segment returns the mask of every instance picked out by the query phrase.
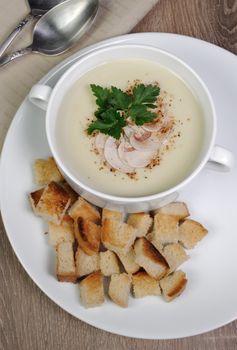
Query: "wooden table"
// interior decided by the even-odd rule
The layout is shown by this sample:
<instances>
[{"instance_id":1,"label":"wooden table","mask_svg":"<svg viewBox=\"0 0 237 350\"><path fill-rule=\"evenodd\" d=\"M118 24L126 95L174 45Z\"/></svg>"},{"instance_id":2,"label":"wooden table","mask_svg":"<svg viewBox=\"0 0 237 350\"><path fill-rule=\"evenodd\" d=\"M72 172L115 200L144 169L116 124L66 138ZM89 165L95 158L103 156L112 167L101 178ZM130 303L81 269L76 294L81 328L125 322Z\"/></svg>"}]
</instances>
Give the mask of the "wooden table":
<instances>
[{"instance_id":1,"label":"wooden table","mask_svg":"<svg viewBox=\"0 0 237 350\"><path fill-rule=\"evenodd\" d=\"M232 350L237 349L237 321L219 329L202 335L179 340L161 341L138 340L114 335L94 328L78 320L65 312L47 298L28 276L18 261L6 237L2 223L0 223L0 245L1 249L0 258L0 350L13 350L68 349L110 350L128 349L147 350L145 349L206 350L218 349L223 350ZM189 35L206 40L237 53L237 0L161 0L140 23L134 28L132 32L145 32L149 31L170 32Z\"/></svg>"}]
</instances>

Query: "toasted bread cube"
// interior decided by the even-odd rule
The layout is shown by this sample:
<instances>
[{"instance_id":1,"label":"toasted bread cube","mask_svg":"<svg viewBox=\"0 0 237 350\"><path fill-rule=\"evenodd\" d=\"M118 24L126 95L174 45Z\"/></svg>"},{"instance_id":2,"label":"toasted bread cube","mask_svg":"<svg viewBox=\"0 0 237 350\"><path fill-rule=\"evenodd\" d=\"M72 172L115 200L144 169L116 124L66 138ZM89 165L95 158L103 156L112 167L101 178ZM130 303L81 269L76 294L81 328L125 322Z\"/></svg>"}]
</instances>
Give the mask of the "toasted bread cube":
<instances>
[{"instance_id":1,"label":"toasted bread cube","mask_svg":"<svg viewBox=\"0 0 237 350\"><path fill-rule=\"evenodd\" d=\"M55 247L59 244L63 242L74 242L75 238L74 233L74 223L72 219L69 215L65 215L59 225L57 225L51 222L48 223L49 244Z\"/></svg>"},{"instance_id":2,"label":"toasted bread cube","mask_svg":"<svg viewBox=\"0 0 237 350\"><path fill-rule=\"evenodd\" d=\"M158 213L172 216L176 218L177 220L181 220L189 216L190 214L187 205L183 202L172 202L156 210L155 213Z\"/></svg>"},{"instance_id":3,"label":"toasted bread cube","mask_svg":"<svg viewBox=\"0 0 237 350\"><path fill-rule=\"evenodd\" d=\"M157 239L155 231L151 232L146 236L146 238L147 240L151 242L154 247L162 254L163 248L164 248L164 244L163 244Z\"/></svg>"},{"instance_id":4,"label":"toasted bread cube","mask_svg":"<svg viewBox=\"0 0 237 350\"><path fill-rule=\"evenodd\" d=\"M58 280L64 282L75 282L77 277L76 276L76 271L74 259L74 255L73 246L72 242L63 242L58 245L56 249L57 255L57 261L56 272Z\"/></svg>"},{"instance_id":5,"label":"toasted bread cube","mask_svg":"<svg viewBox=\"0 0 237 350\"><path fill-rule=\"evenodd\" d=\"M151 234L152 238L151 240L153 241L157 241L163 244L172 243L177 243L179 238L179 222L175 217L168 215L157 213L154 218L154 226L153 230Z\"/></svg>"},{"instance_id":6,"label":"toasted bread cube","mask_svg":"<svg viewBox=\"0 0 237 350\"><path fill-rule=\"evenodd\" d=\"M127 254L126 255L120 254L118 254L118 256L123 266L127 273L132 274L136 272L140 269L140 267L135 261L135 253L133 248L131 247Z\"/></svg>"},{"instance_id":7,"label":"toasted bread cube","mask_svg":"<svg viewBox=\"0 0 237 350\"><path fill-rule=\"evenodd\" d=\"M135 261L152 277L158 280L160 279L168 273L169 269L168 263L167 263L165 259L154 247L149 241L144 238L139 238L135 243L134 249L135 249L136 258Z\"/></svg>"},{"instance_id":8,"label":"toasted bread cube","mask_svg":"<svg viewBox=\"0 0 237 350\"><path fill-rule=\"evenodd\" d=\"M102 272L96 272L92 274L91 274L81 281L79 285L80 291L81 302L84 307L87 308L98 306L104 303L105 298L104 295L103 277L101 273Z\"/></svg>"},{"instance_id":9,"label":"toasted bread cube","mask_svg":"<svg viewBox=\"0 0 237 350\"><path fill-rule=\"evenodd\" d=\"M136 230L131 226L127 224L121 222L117 220L105 219L102 226L101 237L102 242L106 248L113 251L118 254L121 254L126 255L134 242L136 235Z\"/></svg>"},{"instance_id":10,"label":"toasted bread cube","mask_svg":"<svg viewBox=\"0 0 237 350\"><path fill-rule=\"evenodd\" d=\"M78 217L91 221L95 223L99 223L100 221L100 214L98 210L81 197L79 197L79 199L73 204L68 213L75 221Z\"/></svg>"},{"instance_id":11,"label":"toasted bread cube","mask_svg":"<svg viewBox=\"0 0 237 350\"><path fill-rule=\"evenodd\" d=\"M180 225L179 230L179 241L183 244L185 248L189 249L194 248L197 243L208 233L208 230L202 226L199 222L189 219L187 219Z\"/></svg>"},{"instance_id":12,"label":"toasted bread cube","mask_svg":"<svg viewBox=\"0 0 237 350\"><path fill-rule=\"evenodd\" d=\"M37 159L34 164L35 178L37 184L42 185L46 185L52 181L58 182L63 181L63 177L58 168L53 158L49 157L48 159Z\"/></svg>"},{"instance_id":13,"label":"toasted bread cube","mask_svg":"<svg viewBox=\"0 0 237 350\"><path fill-rule=\"evenodd\" d=\"M102 215L102 223L103 223L105 219L109 219L114 220L122 221L123 219L124 214L123 213L119 211L115 211L108 208L103 208Z\"/></svg>"},{"instance_id":14,"label":"toasted bread cube","mask_svg":"<svg viewBox=\"0 0 237 350\"><path fill-rule=\"evenodd\" d=\"M116 254L113 252L108 250L104 252L100 252L100 269L103 275L106 276L110 276L113 274L119 274L120 272L120 270L118 260Z\"/></svg>"},{"instance_id":15,"label":"toasted bread cube","mask_svg":"<svg viewBox=\"0 0 237 350\"><path fill-rule=\"evenodd\" d=\"M181 245L177 243L172 243L174 244L169 244L165 246L162 252L162 254L165 258L168 263L171 272L175 270L189 258L185 251Z\"/></svg>"},{"instance_id":16,"label":"toasted bread cube","mask_svg":"<svg viewBox=\"0 0 237 350\"><path fill-rule=\"evenodd\" d=\"M186 274L180 270L176 271L160 280L160 286L162 290L165 300L168 302L172 300L181 294L185 288L187 283Z\"/></svg>"},{"instance_id":17,"label":"toasted bread cube","mask_svg":"<svg viewBox=\"0 0 237 350\"><path fill-rule=\"evenodd\" d=\"M149 214L141 213L134 213L136 214L131 214L129 215L127 223L137 229L137 233L136 236L138 237L142 237L146 235L151 227L153 221Z\"/></svg>"},{"instance_id":18,"label":"toasted bread cube","mask_svg":"<svg viewBox=\"0 0 237 350\"><path fill-rule=\"evenodd\" d=\"M83 217L78 217L78 219L74 221L75 236L78 242L79 246L83 249L86 254L91 255L98 253L99 251L101 236L101 226L97 225L93 222L82 218Z\"/></svg>"},{"instance_id":19,"label":"toasted bread cube","mask_svg":"<svg viewBox=\"0 0 237 350\"><path fill-rule=\"evenodd\" d=\"M99 254L88 255L78 246L75 258L76 266L76 273L77 277L80 277L91 274L92 273L99 270L100 269L99 262Z\"/></svg>"},{"instance_id":20,"label":"toasted bread cube","mask_svg":"<svg viewBox=\"0 0 237 350\"><path fill-rule=\"evenodd\" d=\"M161 295L161 291L160 289L159 282L155 279L150 276L145 272L139 272L132 276L133 292L135 298L141 298L141 297L154 295L155 296Z\"/></svg>"},{"instance_id":21,"label":"toasted bread cube","mask_svg":"<svg viewBox=\"0 0 237 350\"><path fill-rule=\"evenodd\" d=\"M110 297L114 302L120 306L125 308L128 306L128 302L131 285L131 277L125 273L121 273L123 274L115 274L111 276L111 278L109 286L109 291L108 293Z\"/></svg>"},{"instance_id":22,"label":"toasted bread cube","mask_svg":"<svg viewBox=\"0 0 237 350\"><path fill-rule=\"evenodd\" d=\"M67 192L58 184L55 182L50 182L45 188L37 204L36 209L37 215L41 216L45 220L52 222L58 225L60 224L70 204L71 199Z\"/></svg>"},{"instance_id":23,"label":"toasted bread cube","mask_svg":"<svg viewBox=\"0 0 237 350\"><path fill-rule=\"evenodd\" d=\"M40 189L30 193L29 197L30 203L35 214L38 215L37 209L37 205L43 193L44 189L45 188L42 188Z\"/></svg>"},{"instance_id":24,"label":"toasted bread cube","mask_svg":"<svg viewBox=\"0 0 237 350\"><path fill-rule=\"evenodd\" d=\"M66 182L64 182L63 184L62 182L62 187L66 190L69 195L71 199L70 207L77 201L79 197L78 193L75 192L70 185Z\"/></svg>"}]
</instances>

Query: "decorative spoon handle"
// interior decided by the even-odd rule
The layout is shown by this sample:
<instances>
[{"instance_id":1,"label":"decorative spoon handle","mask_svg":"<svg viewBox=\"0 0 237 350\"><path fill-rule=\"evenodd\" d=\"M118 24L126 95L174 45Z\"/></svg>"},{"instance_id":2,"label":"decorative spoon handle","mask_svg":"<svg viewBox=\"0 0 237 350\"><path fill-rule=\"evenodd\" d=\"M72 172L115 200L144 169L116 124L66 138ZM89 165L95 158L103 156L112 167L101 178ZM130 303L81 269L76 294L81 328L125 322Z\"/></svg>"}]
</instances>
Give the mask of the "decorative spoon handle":
<instances>
[{"instance_id":1,"label":"decorative spoon handle","mask_svg":"<svg viewBox=\"0 0 237 350\"><path fill-rule=\"evenodd\" d=\"M32 52L32 47L30 46L27 47L19 50L12 53L8 55L6 55L2 57L0 57L0 67L1 67L20 57L30 53Z\"/></svg>"},{"instance_id":2,"label":"decorative spoon handle","mask_svg":"<svg viewBox=\"0 0 237 350\"><path fill-rule=\"evenodd\" d=\"M0 58L12 42L21 31L28 22L32 20L35 16L31 13L29 13L16 27L8 36L0 46Z\"/></svg>"}]
</instances>

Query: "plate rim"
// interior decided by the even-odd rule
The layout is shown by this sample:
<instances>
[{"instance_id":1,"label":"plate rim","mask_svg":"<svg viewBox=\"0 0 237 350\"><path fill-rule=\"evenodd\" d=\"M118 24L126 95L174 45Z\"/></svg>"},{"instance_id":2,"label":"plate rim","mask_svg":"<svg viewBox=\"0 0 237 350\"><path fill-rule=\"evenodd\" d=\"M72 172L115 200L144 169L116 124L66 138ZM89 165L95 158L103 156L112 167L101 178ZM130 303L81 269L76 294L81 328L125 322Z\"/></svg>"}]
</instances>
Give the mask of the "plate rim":
<instances>
[{"instance_id":1,"label":"plate rim","mask_svg":"<svg viewBox=\"0 0 237 350\"><path fill-rule=\"evenodd\" d=\"M11 238L6 220L6 216L4 208L4 205L2 205L1 192L3 172L3 167L8 140L15 128L15 124L19 122L21 115L20 111L24 106L27 100L28 94L17 110L12 120L3 143L0 160L0 207L2 219L7 237L16 256L27 274L46 296L58 306L74 317L96 328L106 331L110 333L132 338L143 339L152 339L156 340L167 339L179 339L199 335L217 329L234 321L237 317L237 315L230 319L219 322L214 326L197 331L190 332L186 335L174 336L147 336L143 334L139 334L133 335L122 333L117 330L111 330L105 326L98 325L91 320L87 320L83 317L79 317L65 306L60 305L48 291L34 278L25 265L14 246L13 240ZM182 35L174 33L144 32L146 33L134 33L117 36L103 40L83 48L67 58L55 66L38 81L38 83L45 83L66 66L71 63L79 59L84 55L100 47L105 47L114 44L125 42L130 39L141 37L141 43L145 36L152 36L156 37L165 36L171 36L186 40L199 41L202 45L211 46L223 53L228 54L233 57L237 58L235 54L221 47L203 40L186 35Z\"/></svg>"}]
</instances>

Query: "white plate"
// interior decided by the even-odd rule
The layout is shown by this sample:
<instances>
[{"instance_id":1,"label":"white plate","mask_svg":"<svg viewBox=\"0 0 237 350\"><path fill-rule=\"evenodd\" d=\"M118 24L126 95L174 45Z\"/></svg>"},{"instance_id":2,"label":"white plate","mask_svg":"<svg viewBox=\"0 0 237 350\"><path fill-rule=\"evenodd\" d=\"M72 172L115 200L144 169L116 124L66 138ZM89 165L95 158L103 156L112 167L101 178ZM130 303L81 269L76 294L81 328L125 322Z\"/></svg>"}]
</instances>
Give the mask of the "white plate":
<instances>
[{"instance_id":1,"label":"white plate","mask_svg":"<svg viewBox=\"0 0 237 350\"><path fill-rule=\"evenodd\" d=\"M28 203L27 193L35 188L32 171L33 159L49 156L49 152L44 129L44 113L25 100L17 112L9 130L2 153L0 181L2 216L10 242L20 262L31 277L44 293L62 308L76 317L99 328L122 335L139 338L160 339L176 338L199 334L223 325L235 319L237 314L237 282L236 278L237 260L236 248L237 244L236 225L237 167L231 173L217 173L206 169L180 194L180 198L188 203L193 218L201 221L209 230L208 236L190 253L191 259L183 265L182 269L187 273L189 282L186 291L172 303L167 304L159 297L149 297L139 300L131 298L127 309L120 308L108 300L102 307L87 310L80 306L78 286L70 284L57 282L55 275L55 259L53 249L47 244L47 236L42 233L47 229L42 221L33 215ZM143 33L123 36L107 40L79 52L49 72L41 81L53 86L66 69L88 51L104 45L123 42L149 44L165 49L178 56L196 70L209 87L215 101L218 118L218 128L217 143L237 153L236 133L237 129L236 102L237 80L237 60L234 55L216 46L193 38L171 34L149 33Z\"/></svg>"}]
</instances>

